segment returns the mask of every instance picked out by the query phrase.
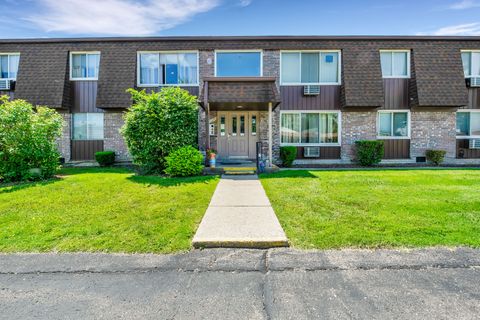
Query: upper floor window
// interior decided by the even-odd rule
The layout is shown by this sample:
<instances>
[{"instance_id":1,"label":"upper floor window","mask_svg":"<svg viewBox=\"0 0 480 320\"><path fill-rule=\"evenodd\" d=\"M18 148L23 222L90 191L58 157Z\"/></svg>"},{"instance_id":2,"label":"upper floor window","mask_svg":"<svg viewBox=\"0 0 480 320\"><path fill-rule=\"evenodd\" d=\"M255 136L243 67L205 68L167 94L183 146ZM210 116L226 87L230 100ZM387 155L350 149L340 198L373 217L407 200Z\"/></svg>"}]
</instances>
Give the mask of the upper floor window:
<instances>
[{"instance_id":1,"label":"upper floor window","mask_svg":"<svg viewBox=\"0 0 480 320\"><path fill-rule=\"evenodd\" d=\"M381 138L409 138L409 111L379 111L378 114L378 126L377 124L378 132L378 136Z\"/></svg>"},{"instance_id":2,"label":"upper floor window","mask_svg":"<svg viewBox=\"0 0 480 320\"><path fill-rule=\"evenodd\" d=\"M100 52L72 52L71 54L70 63L71 67L70 74L70 80L98 80L100 56Z\"/></svg>"},{"instance_id":3,"label":"upper floor window","mask_svg":"<svg viewBox=\"0 0 480 320\"><path fill-rule=\"evenodd\" d=\"M216 51L216 69L215 73L217 77L257 77L262 76L262 55L261 51L244 51L238 52L228 51Z\"/></svg>"},{"instance_id":4,"label":"upper floor window","mask_svg":"<svg viewBox=\"0 0 480 320\"><path fill-rule=\"evenodd\" d=\"M410 78L410 50L381 50L380 53L382 74L383 78Z\"/></svg>"},{"instance_id":5,"label":"upper floor window","mask_svg":"<svg viewBox=\"0 0 480 320\"><path fill-rule=\"evenodd\" d=\"M198 85L198 56L197 52L140 52L138 55L138 86L179 85Z\"/></svg>"},{"instance_id":6,"label":"upper floor window","mask_svg":"<svg viewBox=\"0 0 480 320\"><path fill-rule=\"evenodd\" d=\"M480 77L480 50L478 51L462 51L461 53L464 72L465 78L476 77Z\"/></svg>"},{"instance_id":7,"label":"upper floor window","mask_svg":"<svg viewBox=\"0 0 480 320\"><path fill-rule=\"evenodd\" d=\"M340 51L307 51L289 52L281 52L281 85L324 84L340 84Z\"/></svg>"},{"instance_id":8,"label":"upper floor window","mask_svg":"<svg viewBox=\"0 0 480 320\"><path fill-rule=\"evenodd\" d=\"M473 111L465 112L461 111L457 112L456 117L456 130L457 136L473 136L480 137L480 111Z\"/></svg>"},{"instance_id":9,"label":"upper floor window","mask_svg":"<svg viewBox=\"0 0 480 320\"><path fill-rule=\"evenodd\" d=\"M19 53L4 54L0 53L0 79L5 79L16 80L18 68L19 63L20 55Z\"/></svg>"}]
</instances>

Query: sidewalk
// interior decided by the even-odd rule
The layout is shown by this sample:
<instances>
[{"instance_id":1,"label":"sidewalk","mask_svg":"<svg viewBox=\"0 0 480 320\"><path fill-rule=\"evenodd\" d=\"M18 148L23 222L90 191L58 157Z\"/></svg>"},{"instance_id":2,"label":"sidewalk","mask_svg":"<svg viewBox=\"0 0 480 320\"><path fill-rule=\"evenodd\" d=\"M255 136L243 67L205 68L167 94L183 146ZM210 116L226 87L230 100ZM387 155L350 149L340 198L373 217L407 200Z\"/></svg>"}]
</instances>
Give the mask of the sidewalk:
<instances>
[{"instance_id":1,"label":"sidewalk","mask_svg":"<svg viewBox=\"0 0 480 320\"><path fill-rule=\"evenodd\" d=\"M256 175L224 176L220 181L199 227L192 241L194 247L231 247L262 248L288 246L288 240L277 218L261 184Z\"/></svg>"}]
</instances>

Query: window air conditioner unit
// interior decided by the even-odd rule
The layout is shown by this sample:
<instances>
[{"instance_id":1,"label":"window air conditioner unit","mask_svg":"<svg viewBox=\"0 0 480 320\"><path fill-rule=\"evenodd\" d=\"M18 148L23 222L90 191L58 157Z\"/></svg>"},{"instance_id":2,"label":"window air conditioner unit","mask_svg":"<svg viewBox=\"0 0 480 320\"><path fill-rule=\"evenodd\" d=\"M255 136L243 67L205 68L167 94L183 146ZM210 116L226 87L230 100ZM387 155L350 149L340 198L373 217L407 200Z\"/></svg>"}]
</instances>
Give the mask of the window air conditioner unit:
<instances>
[{"instance_id":1,"label":"window air conditioner unit","mask_svg":"<svg viewBox=\"0 0 480 320\"><path fill-rule=\"evenodd\" d=\"M319 95L320 93L320 86L318 85L305 85L304 88L304 95Z\"/></svg>"},{"instance_id":2,"label":"window air conditioner unit","mask_svg":"<svg viewBox=\"0 0 480 320\"><path fill-rule=\"evenodd\" d=\"M320 147L304 147L304 157L307 158L316 158L320 157Z\"/></svg>"},{"instance_id":3,"label":"window air conditioner unit","mask_svg":"<svg viewBox=\"0 0 480 320\"><path fill-rule=\"evenodd\" d=\"M480 87L480 77L469 77L471 78L466 78L466 83L467 87Z\"/></svg>"},{"instance_id":4,"label":"window air conditioner unit","mask_svg":"<svg viewBox=\"0 0 480 320\"><path fill-rule=\"evenodd\" d=\"M480 149L480 139L470 139L469 142L469 149Z\"/></svg>"},{"instance_id":5,"label":"window air conditioner unit","mask_svg":"<svg viewBox=\"0 0 480 320\"><path fill-rule=\"evenodd\" d=\"M0 79L0 90L10 90L11 86L11 81L8 79Z\"/></svg>"}]
</instances>

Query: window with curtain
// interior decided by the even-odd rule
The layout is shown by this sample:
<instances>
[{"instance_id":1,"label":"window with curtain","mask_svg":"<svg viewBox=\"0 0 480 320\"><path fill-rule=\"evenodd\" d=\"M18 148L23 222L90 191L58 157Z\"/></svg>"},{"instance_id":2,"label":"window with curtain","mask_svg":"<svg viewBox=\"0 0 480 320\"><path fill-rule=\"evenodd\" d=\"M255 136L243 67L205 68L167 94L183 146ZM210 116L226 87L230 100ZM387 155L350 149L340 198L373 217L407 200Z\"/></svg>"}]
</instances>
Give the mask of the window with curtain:
<instances>
[{"instance_id":1,"label":"window with curtain","mask_svg":"<svg viewBox=\"0 0 480 320\"><path fill-rule=\"evenodd\" d=\"M461 55L465 78L476 77L480 77L480 51L462 51Z\"/></svg>"},{"instance_id":2,"label":"window with curtain","mask_svg":"<svg viewBox=\"0 0 480 320\"><path fill-rule=\"evenodd\" d=\"M170 53L166 52L150 52L146 53L138 53L138 82L139 86L179 85L198 85L198 54L191 52L174 52Z\"/></svg>"},{"instance_id":3,"label":"window with curtain","mask_svg":"<svg viewBox=\"0 0 480 320\"><path fill-rule=\"evenodd\" d=\"M316 51L312 52L308 51L302 52L281 52L281 84L288 84L298 85L311 84L338 84L340 79L339 70L339 52L328 52Z\"/></svg>"},{"instance_id":4,"label":"window with curtain","mask_svg":"<svg viewBox=\"0 0 480 320\"><path fill-rule=\"evenodd\" d=\"M465 112L457 112L456 117L456 130L457 136L480 136L480 112Z\"/></svg>"},{"instance_id":5,"label":"window with curtain","mask_svg":"<svg viewBox=\"0 0 480 320\"><path fill-rule=\"evenodd\" d=\"M221 77L245 77L249 76L256 77L261 76L261 52L216 52L216 76Z\"/></svg>"},{"instance_id":6,"label":"window with curtain","mask_svg":"<svg viewBox=\"0 0 480 320\"><path fill-rule=\"evenodd\" d=\"M72 136L73 140L103 140L104 136L104 113L74 113L72 119Z\"/></svg>"},{"instance_id":7,"label":"window with curtain","mask_svg":"<svg viewBox=\"0 0 480 320\"><path fill-rule=\"evenodd\" d=\"M0 79L7 79L16 80L17 75L20 56L20 54L0 54Z\"/></svg>"},{"instance_id":8,"label":"window with curtain","mask_svg":"<svg viewBox=\"0 0 480 320\"><path fill-rule=\"evenodd\" d=\"M71 80L97 80L98 78L99 71L100 53L71 53Z\"/></svg>"},{"instance_id":9,"label":"window with curtain","mask_svg":"<svg viewBox=\"0 0 480 320\"><path fill-rule=\"evenodd\" d=\"M339 127L338 124L339 115L338 113L294 112L287 112L281 114L281 144L288 144L314 145L329 144L338 144Z\"/></svg>"},{"instance_id":10,"label":"window with curtain","mask_svg":"<svg viewBox=\"0 0 480 320\"><path fill-rule=\"evenodd\" d=\"M385 78L404 78L409 77L410 73L409 59L410 51L381 51L380 53L382 76Z\"/></svg>"},{"instance_id":11,"label":"window with curtain","mask_svg":"<svg viewBox=\"0 0 480 320\"><path fill-rule=\"evenodd\" d=\"M409 119L408 112L378 112L378 136L387 138L390 137L408 137L409 133Z\"/></svg>"}]
</instances>

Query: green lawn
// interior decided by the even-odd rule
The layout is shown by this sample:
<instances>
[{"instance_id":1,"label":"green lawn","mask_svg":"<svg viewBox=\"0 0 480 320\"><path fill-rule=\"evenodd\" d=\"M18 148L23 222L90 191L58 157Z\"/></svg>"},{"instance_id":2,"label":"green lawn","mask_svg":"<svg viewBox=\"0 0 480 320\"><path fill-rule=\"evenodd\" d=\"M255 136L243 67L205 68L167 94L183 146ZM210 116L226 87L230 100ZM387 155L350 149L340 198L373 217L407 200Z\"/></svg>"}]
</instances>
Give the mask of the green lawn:
<instances>
[{"instance_id":1,"label":"green lawn","mask_svg":"<svg viewBox=\"0 0 480 320\"><path fill-rule=\"evenodd\" d=\"M218 177L199 177L178 179L149 176L136 176L128 169L110 169L91 168L87 169L65 169L60 172L61 178L39 183L29 183L10 186L0 185L0 252L35 251L93 251L116 252L147 252L164 253L189 249L191 245L190 241L206 209L218 181Z\"/></svg>"},{"instance_id":2,"label":"green lawn","mask_svg":"<svg viewBox=\"0 0 480 320\"><path fill-rule=\"evenodd\" d=\"M347 171L284 171L271 175L261 175L261 181L271 201L275 211L292 244L299 248L390 247L417 247L441 245L450 246L462 245L480 247L480 170L351 170Z\"/></svg>"}]
</instances>

